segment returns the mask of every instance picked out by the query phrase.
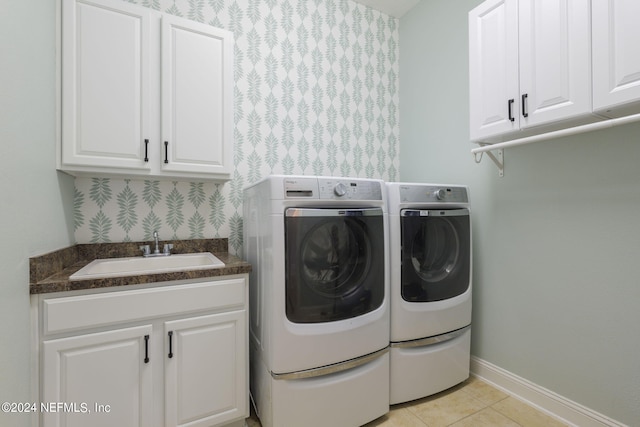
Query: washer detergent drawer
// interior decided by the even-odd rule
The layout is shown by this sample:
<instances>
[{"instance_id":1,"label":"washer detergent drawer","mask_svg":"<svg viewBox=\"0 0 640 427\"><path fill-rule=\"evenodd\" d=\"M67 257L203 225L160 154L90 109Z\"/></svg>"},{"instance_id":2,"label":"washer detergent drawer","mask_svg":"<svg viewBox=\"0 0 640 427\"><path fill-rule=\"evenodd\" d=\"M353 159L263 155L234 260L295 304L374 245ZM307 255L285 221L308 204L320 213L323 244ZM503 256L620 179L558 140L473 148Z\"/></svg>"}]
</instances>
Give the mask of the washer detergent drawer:
<instances>
[{"instance_id":1,"label":"washer detergent drawer","mask_svg":"<svg viewBox=\"0 0 640 427\"><path fill-rule=\"evenodd\" d=\"M386 353L372 361L352 369L327 375L302 379L284 380L272 379L273 395L273 410L271 426L267 420L263 420L264 427L294 427L361 426L387 413L389 409L389 354Z\"/></svg>"},{"instance_id":2,"label":"washer detergent drawer","mask_svg":"<svg viewBox=\"0 0 640 427\"><path fill-rule=\"evenodd\" d=\"M434 394L447 389L469 378L470 348L471 329L469 329L461 335L451 340L421 347L390 347L390 403L395 404L417 399Z\"/></svg>"}]
</instances>

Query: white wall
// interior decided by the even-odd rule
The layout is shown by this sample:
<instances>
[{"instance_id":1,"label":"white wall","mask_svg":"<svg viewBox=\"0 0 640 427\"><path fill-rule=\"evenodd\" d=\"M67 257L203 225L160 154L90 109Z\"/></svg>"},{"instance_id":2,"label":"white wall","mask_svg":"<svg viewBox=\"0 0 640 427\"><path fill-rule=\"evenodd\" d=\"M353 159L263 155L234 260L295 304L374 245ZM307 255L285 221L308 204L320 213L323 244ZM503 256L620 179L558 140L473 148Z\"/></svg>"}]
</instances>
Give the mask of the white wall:
<instances>
[{"instance_id":1,"label":"white wall","mask_svg":"<svg viewBox=\"0 0 640 427\"><path fill-rule=\"evenodd\" d=\"M66 207L72 207L73 179L55 172L55 49L54 14L55 2L50 0L3 0L0 16L0 153L2 160L0 171L0 265L1 269L0 282L0 402L30 402L30 359L29 276L28 257L70 245L73 237L72 212ZM29 426L29 415L0 413L0 426Z\"/></svg>"},{"instance_id":2,"label":"white wall","mask_svg":"<svg viewBox=\"0 0 640 427\"><path fill-rule=\"evenodd\" d=\"M638 425L640 418L640 333L640 214L640 125L632 125L505 150L505 176L499 179L496 168L486 157L478 166L469 152L468 128L467 13L481 0L424 0L400 21L400 99L401 135L400 174L403 181L435 181L470 185L474 233L474 302L472 354L625 424Z\"/></svg>"}]
</instances>

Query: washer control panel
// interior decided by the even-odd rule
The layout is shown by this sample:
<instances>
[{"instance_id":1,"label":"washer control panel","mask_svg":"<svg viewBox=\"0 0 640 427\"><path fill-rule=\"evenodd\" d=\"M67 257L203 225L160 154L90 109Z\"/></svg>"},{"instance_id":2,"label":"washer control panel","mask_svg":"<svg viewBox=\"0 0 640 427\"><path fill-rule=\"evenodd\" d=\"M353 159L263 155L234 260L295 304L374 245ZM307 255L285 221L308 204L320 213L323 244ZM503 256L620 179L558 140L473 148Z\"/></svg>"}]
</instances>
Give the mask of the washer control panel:
<instances>
[{"instance_id":1,"label":"washer control panel","mask_svg":"<svg viewBox=\"0 0 640 427\"><path fill-rule=\"evenodd\" d=\"M319 190L319 199L348 200L382 200L382 183L376 181L360 180L344 178L318 178Z\"/></svg>"},{"instance_id":2,"label":"washer control panel","mask_svg":"<svg viewBox=\"0 0 640 427\"><path fill-rule=\"evenodd\" d=\"M312 177L292 177L284 178L284 196L288 199L310 199L333 200L360 200L383 201L382 189L383 183L379 181L362 179Z\"/></svg>"},{"instance_id":3,"label":"washer control panel","mask_svg":"<svg viewBox=\"0 0 640 427\"><path fill-rule=\"evenodd\" d=\"M401 202L425 202L444 203L448 202L453 203L468 203L467 187L455 186L403 185L399 188Z\"/></svg>"}]
</instances>

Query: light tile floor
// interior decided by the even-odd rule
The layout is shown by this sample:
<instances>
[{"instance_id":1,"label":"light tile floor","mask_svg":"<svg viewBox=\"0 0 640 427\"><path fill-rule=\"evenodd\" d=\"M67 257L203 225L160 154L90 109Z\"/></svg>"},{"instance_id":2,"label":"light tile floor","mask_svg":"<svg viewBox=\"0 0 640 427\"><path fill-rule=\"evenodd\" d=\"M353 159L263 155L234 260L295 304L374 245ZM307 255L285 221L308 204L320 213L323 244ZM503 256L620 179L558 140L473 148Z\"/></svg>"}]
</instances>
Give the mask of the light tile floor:
<instances>
[{"instance_id":1,"label":"light tile floor","mask_svg":"<svg viewBox=\"0 0 640 427\"><path fill-rule=\"evenodd\" d=\"M364 427L517 427L560 427L566 425L526 404L500 391L486 383L474 377L470 377L467 381L450 389L432 396L406 403L392 406L389 413L365 425ZM260 427L260 423L253 412L252 417L247 420L247 427Z\"/></svg>"}]
</instances>

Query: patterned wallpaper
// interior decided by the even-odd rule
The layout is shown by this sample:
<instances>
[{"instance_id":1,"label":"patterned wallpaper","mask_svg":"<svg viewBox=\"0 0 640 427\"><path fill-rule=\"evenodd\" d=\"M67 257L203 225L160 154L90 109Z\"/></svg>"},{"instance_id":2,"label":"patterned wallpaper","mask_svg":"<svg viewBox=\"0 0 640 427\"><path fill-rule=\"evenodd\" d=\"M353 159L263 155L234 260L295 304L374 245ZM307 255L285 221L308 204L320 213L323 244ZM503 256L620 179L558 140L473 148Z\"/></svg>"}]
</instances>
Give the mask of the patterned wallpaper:
<instances>
[{"instance_id":1,"label":"patterned wallpaper","mask_svg":"<svg viewBox=\"0 0 640 427\"><path fill-rule=\"evenodd\" d=\"M240 253L242 245L242 189L270 174L294 174L369 177L392 181L398 178L399 125L398 120L398 19L348 0L122 0L233 31L235 38L235 138L233 179L225 184L112 178L77 178L75 182L74 219L77 243L129 241L148 239L156 228L162 239L229 237L230 252Z\"/></svg>"}]
</instances>

